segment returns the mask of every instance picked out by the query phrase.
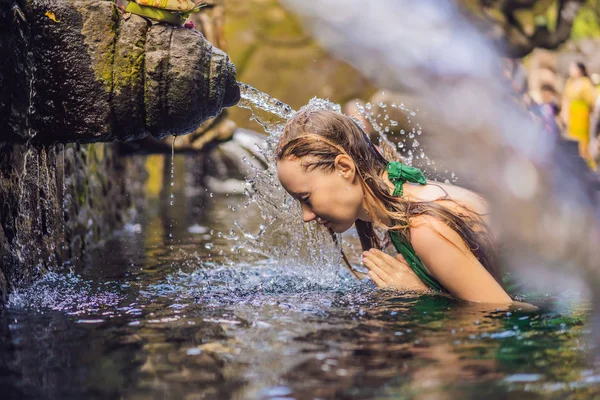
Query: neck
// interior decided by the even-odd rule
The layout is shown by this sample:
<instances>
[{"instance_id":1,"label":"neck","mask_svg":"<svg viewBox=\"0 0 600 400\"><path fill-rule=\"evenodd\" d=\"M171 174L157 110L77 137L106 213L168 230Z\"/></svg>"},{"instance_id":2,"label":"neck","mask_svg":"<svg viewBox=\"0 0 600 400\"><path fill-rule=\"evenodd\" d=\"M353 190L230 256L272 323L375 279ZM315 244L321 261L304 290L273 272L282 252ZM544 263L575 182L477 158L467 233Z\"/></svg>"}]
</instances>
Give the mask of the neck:
<instances>
[{"instance_id":1,"label":"neck","mask_svg":"<svg viewBox=\"0 0 600 400\"><path fill-rule=\"evenodd\" d=\"M380 221L387 226L392 226L392 221L389 217L385 209L377 204L374 205L373 211L375 215L371 215L367 209L366 204L366 197L362 202L361 210L359 213L358 219L369 222L373 222L374 218ZM388 174L385 170L381 176L386 183L389 189L389 193L392 194L395 188L393 183L388 179Z\"/></svg>"},{"instance_id":2,"label":"neck","mask_svg":"<svg viewBox=\"0 0 600 400\"><path fill-rule=\"evenodd\" d=\"M358 219L364 221L368 222L372 222L376 219L382 223L387 226L392 226L392 220L388 216L384 209L379 207L375 206L374 210L375 218L373 216L367 209L366 206L365 201L363 201L363 205L359 214Z\"/></svg>"}]
</instances>

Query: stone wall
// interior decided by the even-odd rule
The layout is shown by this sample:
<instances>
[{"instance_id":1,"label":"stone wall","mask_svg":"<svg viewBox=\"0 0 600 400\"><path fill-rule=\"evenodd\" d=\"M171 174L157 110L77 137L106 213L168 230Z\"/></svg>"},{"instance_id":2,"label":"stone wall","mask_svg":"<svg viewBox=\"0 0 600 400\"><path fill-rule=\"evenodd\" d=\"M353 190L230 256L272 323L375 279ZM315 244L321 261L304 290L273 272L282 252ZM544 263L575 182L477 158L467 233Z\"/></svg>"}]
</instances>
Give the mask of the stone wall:
<instances>
[{"instance_id":1,"label":"stone wall","mask_svg":"<svg viewBox=\"0 0 600 400\"><path fill-rule=\"evenodd\" d=\"M0 129L0 303L13 290L30 282L47 271L83 263L86 250L98 244L144 208L146 193L145 158L130 153L171 153L171 141L163 142L159 140L169 134L184 135L179 141L187 150L201 151L229 138L235 127L219 112L239 101L239 91L235 77L235 67L221 50L213 45L222 46L223 0L206 1L211 5L195 16L198 28L211 38L212 43L194 29L157 24L138 16L125 13L112 0L0 0L0 84L0 118L6 122ZM147 137L145 142L133 142L127 147L123 144L61 144L135 140Z\"/></svg>"},{"instance_id":2,"label":"stone wall","mask_svg":"<svg viewBox=\"0 0 600 400\"><path fill-rule=\"evenodd\" d=\"M193 131L208 119L217 116L223 108L236 104L239 98L234 65L230 63L227 55L210 43L197 30L154 23L139 16L122 12L112 0L44 0L18 1L0 0L0 118L6 122L0 125L0 142L45 144L72 142L82 143L130 140L151 136L159 139L169 134L184 135Z\"/></svg>"},{"instance_id":3,"label":"stone wall","mask_svg":"<svg viewBox=\"0 0 600 400\"><path fill-rule=\"evenodd\" d=\"M7 293L22 285L27 284L46 271L59 269L65 265L78 265L84 261L85 250L96 245L134 216L136 211L143 209L145 172L142 157L120 158L116 145L99 143L87 145L71 145L33 146L0 144L0 299L6 299Z\"/></svg>"}]
</instances>

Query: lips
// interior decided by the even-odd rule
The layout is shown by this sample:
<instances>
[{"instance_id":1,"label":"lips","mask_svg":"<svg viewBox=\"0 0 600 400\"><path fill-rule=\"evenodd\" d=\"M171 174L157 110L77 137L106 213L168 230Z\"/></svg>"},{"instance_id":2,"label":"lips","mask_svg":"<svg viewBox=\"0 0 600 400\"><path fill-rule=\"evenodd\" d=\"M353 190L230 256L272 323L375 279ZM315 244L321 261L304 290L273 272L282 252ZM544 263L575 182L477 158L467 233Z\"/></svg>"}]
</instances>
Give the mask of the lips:
<instances>
[{"instance_id":1,"label":"lips","mask_svg":"<svg viewBox=\"0 0 600 400\"><path fill-rule=\"evenodd\" d=\"M330 222L323 219L318 218L317 221L317 223L326 227L328 227L330 223Z\"/></svg>"}]
</instances>

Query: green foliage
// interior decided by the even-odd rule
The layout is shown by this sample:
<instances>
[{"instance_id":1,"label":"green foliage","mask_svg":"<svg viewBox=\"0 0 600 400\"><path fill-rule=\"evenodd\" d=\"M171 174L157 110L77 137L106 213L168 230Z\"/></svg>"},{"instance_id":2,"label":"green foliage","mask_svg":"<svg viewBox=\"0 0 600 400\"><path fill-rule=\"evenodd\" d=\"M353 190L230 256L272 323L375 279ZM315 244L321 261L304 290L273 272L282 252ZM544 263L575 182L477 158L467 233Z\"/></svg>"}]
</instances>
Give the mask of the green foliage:
<instances>
[{"instance_id":1,"label":"green foliage","mask_svg":"<svg viewBox=\"0 0 600 400\"><path fill-rule=\"evenodd\" d=\"M571 34L571 39L576 40L576 39L593 38L600 37L600 0L588 0L587 4L580 10L574 22Z\"/></svg>"}]
</instances>

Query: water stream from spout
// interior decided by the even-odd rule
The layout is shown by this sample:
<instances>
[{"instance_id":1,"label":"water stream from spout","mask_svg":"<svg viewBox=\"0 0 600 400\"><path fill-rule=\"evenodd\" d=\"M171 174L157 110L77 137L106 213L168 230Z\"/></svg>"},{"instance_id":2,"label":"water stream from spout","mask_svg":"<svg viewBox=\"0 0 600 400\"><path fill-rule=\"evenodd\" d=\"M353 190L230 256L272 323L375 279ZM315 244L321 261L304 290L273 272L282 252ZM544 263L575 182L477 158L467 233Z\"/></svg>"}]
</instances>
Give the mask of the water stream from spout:
<instances>
[{"instance_id":1,"label":"water stream from spout","mask_svg":"<svg viewBox=\"0 0 600 400\"><path fill-rule=\"evenodd\" d=\"M332 283L337 280L337 271L342 262L339 247L334 244L329 233L315 224L304 224L300 216L300 209L297 203L281 186L277 177L275 158L276 147L286 122L296 113L290 106L246 84L240 83L241 99L238 105L251 111L253 120L260 124L268 135L263 146L259 151L268 165L266 169L261 168L250 162L246 163L254 175L249 181L250 190L246 191L248 198L247 205L251 204L258 207L263 221L257 232L249 232L238 220L233 223L242 232L235 249L239 251L248 251L257 253L290 265L301 266L314 278ZM307 107L334 109L339 112L339 107L325 100L313 99Z\"/></svg>"},{"instance_id":2,"label":"water stream from spout","mask_svg":"<svg viewBox=\"0 0 600 400\"><path fill-rule=\"evenodd\" d=\"M260 253L278 259L283 256L281 249L273 251L272 240L275 235L289 236L289 243L301 243L301 247L318 247L325 243L332 242L326 237L321 237L317 224L305 224L301 221L300 210L295 200L284 191L277 178L275 155L277 144L283 132L285 124L296 113L289 105L247 84L239 83L241 91L241 100L237 105L251 111L251 119L261 125L267 134L264 145L259 151L267 162L267 168L263 169L249 162L247 163L254 176L249 181L252 190L247 192L249 203L255 204L259 207L264 222L257 234L247 232L236 222L236 226L243 232L244 242L238 247L258 249ZM410 165L417 159L423 164L431 165L436 164L425 153L416 138L423 132L419 123L410 120L417 114L402 104L387 104L380 101L375 108L370 102L364 106L356 105L361 120L354 120L365 129L364 123L369 124L374 131L375 141L381 145L385 144L395 153L394 157ZM315 97L303 109L325 109L341 113L340 105ZM406 117L409 128L408 134L403 130L397 132L398 122L390 117L387 112L388 107L399 110ZM339 262L339 245L334 245L327 253L332 256ZM350 246L350 254L357 254L361 251ZM341 235L337 235L337 242L344 244ZM291 253L296 258L300 252L296 249ZM323 258L314 254L315 259ZM304 233L298 237L297 232ZM287 248L295 249L295 245Z\"/></svg>"},{"instance_id":3,"label":"water stream from spout","mask_svg":"<svg viewBox=\"0 0 600 400\"><path fill-rule=\"evenodd\" d=\"M175 184L175 143L177 136L173 136L172 141L170 162L170 166L169 197L169 204L172 209L176 201L175 200L174 188ZM173 226L174 222L172 219L169 225L168 237L171 239L173 238ZM171 247L172 249L172 242Z\"/></svg>"}]
</instances>

